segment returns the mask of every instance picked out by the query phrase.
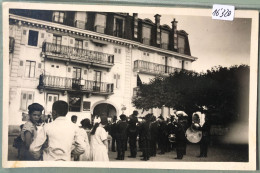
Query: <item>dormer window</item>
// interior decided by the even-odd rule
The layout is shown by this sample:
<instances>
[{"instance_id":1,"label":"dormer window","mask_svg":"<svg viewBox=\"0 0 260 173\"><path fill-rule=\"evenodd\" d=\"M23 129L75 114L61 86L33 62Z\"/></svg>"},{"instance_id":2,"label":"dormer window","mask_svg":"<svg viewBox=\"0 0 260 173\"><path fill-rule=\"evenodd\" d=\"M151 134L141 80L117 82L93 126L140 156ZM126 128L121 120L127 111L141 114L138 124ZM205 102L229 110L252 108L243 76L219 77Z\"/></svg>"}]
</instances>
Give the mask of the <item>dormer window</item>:
<instances>
[{"instance_id":1,"label":"dormer window","mask_svg":"<svg viewBox=\"0 0 260 173\"><path fill-rule=\"evenodd\" d=\"M63 12L54 12L53 15L53 21L59 23L64 23L64 21L65 13Z\"/></svg>"},{"instance_id":2,"label":"dormer window","mask_svg":"<svg viewBox=\"0 0 260 173\"><path fill-rule=\"evenodd\" d=\"M96 32L105 33L106 23L106 15L102 14L96 14L95 25L95 30Z\"/></svg>"},{"instance_id":3,"label":"dormer window","mask_svg":"<svg viewBox=\"0 0 260 173\"><path fill-rule=\"evenodd\" d=\"M85 12L76 12L75 17L75 27L82 29L85 29L85 25L87 20L87 13Z\"/></svg>"},{"instance_id":4,"label":"dormer window","mask_svg":"<svg viewBox=\"0 0 260 173\"><path fill-rule=\"evenodd\" d=\"M115 24L114 29L114 36L121 37L122 38L123 37L124 29L124 20L119 18L115 18L115 22L114 20Z\"/></svg>"},{"instance_id":5,"label":"dormer window","mask_svg":"<svg viewBox=\"0 0 260 173\"><path fill-rule=\"evenodd\" d=\"M179 53L183 53L184 55L185 45L185 37L180 35L178 35L178 51Z\"/></svg>"},{"instance_id":6,"label":"dormer window","mask_svg":"<svg viewBox=\"0 0 260 173\"><path fill-rule=\"evenodd\" d=\"M148 26L143 26L142 33L142 43L148 45L150 45L151 37L151 28Z\"/></svg>"},{"instance_id":7,"label":"dormer window","mask_svg":"<svg viewBox=\"0 0 260 173\"><path fill-rule=\"evenodd\" d=\"M161 48L166 49L168 49L169 39L169 33L167 32L163 32L165 31L161 32Z\"/></svg>"}]
</instances>

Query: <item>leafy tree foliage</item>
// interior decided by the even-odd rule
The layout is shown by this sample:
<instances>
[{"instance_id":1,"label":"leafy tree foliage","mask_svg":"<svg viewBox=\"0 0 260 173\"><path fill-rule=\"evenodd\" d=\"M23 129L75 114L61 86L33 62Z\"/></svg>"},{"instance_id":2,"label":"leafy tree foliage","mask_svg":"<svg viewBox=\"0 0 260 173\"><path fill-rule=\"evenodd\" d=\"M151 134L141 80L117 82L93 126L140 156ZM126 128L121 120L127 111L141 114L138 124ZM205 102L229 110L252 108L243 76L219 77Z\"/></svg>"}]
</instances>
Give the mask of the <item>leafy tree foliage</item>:
<instances>
[{"instance_id":1,"label":"leafy tree foliage","mask_svg":"<svg viewBox=\"0 0 260 173\"><path fill-rule=\"evenodd\" d=\"M175 72L167 77L158 76L148 84L142 84L137 93L137 96L132 101L136 108L147 110L153 108L160 108L164 105L177 110L184 110L189 115L196 111L205 111L205 107L209 115L215 115L215 119L222 123L228 123L238 119L241 117L248 117L249 93L249 67L245 65L238 66L233 66L229 68L219 66L213 68L205 73L198 73L184 70Z\"/></svg>"}]
</instances>

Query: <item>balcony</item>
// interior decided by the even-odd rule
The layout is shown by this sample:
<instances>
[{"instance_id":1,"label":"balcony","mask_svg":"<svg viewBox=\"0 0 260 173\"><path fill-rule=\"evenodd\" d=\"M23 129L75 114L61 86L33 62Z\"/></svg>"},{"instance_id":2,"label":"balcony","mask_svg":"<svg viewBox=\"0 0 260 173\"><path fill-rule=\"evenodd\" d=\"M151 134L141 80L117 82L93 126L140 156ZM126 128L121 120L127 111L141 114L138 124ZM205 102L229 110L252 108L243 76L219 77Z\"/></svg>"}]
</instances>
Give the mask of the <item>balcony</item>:
<instances>
[{"instance_id":1,"label":"balcony","mask_svg":"<svg viewBox=\"0 0 260 173\"><path fill-rule=\"evenodd\" d=\"M42 49L42 53L46 55L47 58L55 59L60 60L74 62L78 63L87 64L110 69L114 64L114 55L104 53L100 52L83 49L79 49L79 48L61 45L59 45L52 43L44 42L43 45Z\"/></svg>"},{"instance_id":2,"label":"balcony","mask_svg":"<svg viewBox=\"0 0 260 173\"><path fill-rule=\"evenodd\" d=\"M104 95L108 95L113 94L113 84L111 83L100 82L87 80L81 79L70 78L64 77L52 76L48 75L42 76L41 74L40 79L38 89L43 89L43 88L47 89L63 91L75 91L85 93L90 93Z\"/></svg>"},{"instance_id":3,"label":"balcony","mask_svg":"<svg viewBox=\"0 0 260 173\"><path fill-rule=\"evenodd\" d=\"M182 69L173 67L160 64L144 61L140 60L136 60L134 63L134 71L138 71L140 73L150 74L155 75L159 74L163 75L167 75L176 71L180 71Z\"/></svg>"}]
</instances>

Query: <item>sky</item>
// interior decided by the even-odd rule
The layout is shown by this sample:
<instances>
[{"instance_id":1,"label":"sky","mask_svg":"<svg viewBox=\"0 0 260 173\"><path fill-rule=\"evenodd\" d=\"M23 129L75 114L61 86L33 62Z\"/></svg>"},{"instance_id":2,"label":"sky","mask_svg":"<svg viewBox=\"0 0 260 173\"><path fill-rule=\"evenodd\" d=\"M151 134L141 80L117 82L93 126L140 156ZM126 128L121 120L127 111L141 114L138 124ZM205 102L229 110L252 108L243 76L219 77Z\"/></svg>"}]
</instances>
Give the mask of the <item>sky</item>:
<instances>
[{"instance_id":1,"label":"sky","mask_svg":"<svg viewBox=\"0 0 260 173\"><path fill-rule=\"evenodd\" d=\"M207 69L211 69L212 67L222 65L220 66L229 67L235 65L245 64L249 65L250 59L251 26L251 19L245 18L235 18L234 21L230 21L214 20L210 17L198 16L177 16L161 15L161 25L166 24L171 27L171 22L175 17L178 22L177 27L178 30L184 30L190 35L188 35L191 53L191 55L198 58L197 60L192 63L192 69L198 72L206 72ZM140 14L139 12L138 17L141 18L150 18L154 23L154 15L146 14Z\"/></svg>"}]
</instances>

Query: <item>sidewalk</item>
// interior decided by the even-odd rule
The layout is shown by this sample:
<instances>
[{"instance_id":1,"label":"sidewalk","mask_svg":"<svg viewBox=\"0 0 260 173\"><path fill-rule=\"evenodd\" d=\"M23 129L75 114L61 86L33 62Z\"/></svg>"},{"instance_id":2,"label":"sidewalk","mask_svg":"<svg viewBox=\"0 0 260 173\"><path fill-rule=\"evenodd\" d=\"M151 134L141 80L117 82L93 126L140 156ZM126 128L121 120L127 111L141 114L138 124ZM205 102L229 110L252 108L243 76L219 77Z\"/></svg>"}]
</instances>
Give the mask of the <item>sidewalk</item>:
<instances>
[{"instance_id":1,"label":"sidewalk","mask_svg":"<svg viewBox=\"0 0 260 173\"><path fill-rule=\"evenodd\" d=\"M208 157L206 158L199 158L195 157L198 156L200 151L199 146L199 144L188 144L187 147L186 155L184 156L182 160L178 160L174 159L176 156L176 152L174 151L169 152L163 155L161 155L157 154L156 157L151 157L149 161L149 162L153 161L170 162L248 162L248 146L246 145L232 145L222 144L209 146L208 153ZM17 149L13 148L12 145L14 137L10 136L9 137L8 156L8 160L16 160L17 156ZM130 155L129 149L129 147L125 154L125 160L123 161L140 161L141 157L139 157L142 153L140 152L139 151L136 158L130 158L126 157ZM109 151L109 157L110 161L115 161L122 162L115 159L117 157L117 153L115 152ZM159 153L159 150L156 152Z\"/></svg>"}]
</instances>

